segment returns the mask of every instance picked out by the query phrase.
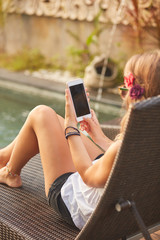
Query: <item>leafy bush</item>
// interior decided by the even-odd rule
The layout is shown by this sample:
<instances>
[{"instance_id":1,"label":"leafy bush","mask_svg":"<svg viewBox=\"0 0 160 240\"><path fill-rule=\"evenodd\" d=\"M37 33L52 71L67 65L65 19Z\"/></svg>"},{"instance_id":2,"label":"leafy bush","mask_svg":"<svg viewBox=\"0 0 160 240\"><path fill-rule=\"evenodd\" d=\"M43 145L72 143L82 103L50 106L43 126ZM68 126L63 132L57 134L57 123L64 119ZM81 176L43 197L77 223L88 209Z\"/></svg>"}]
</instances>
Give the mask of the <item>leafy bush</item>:
<instances>
[{"instance_id":1,"label":"leafy bush","mask_svg":"<svg viewBox=\"0 0 160 240\"><path fill-rule=\"evenodd\" d=\"M27 69L31 71L34 71L43 68L48 68L50 67L50 63L47 62L45 58L40 52L39 50L35 49L32 50L24 49L13 55L1 54L0 57L0 67L2 67L6 68L10 70L17 71L22 71Z\"/></svg>"}]
</instances>

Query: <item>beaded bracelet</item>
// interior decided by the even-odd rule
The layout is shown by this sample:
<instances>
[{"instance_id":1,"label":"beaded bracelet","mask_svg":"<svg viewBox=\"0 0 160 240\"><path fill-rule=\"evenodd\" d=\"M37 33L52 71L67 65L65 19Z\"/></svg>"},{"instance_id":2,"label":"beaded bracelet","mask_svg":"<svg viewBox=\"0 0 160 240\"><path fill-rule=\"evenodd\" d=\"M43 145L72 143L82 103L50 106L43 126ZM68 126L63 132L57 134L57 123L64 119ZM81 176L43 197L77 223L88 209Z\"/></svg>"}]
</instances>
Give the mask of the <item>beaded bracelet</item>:
<instances>
[{"instance_id":1,"label":"beaded bracelet","mask_svg":"<svg viewBox=\"0 0 160 240\"><path fill-rule=\"evenodd\" d=\"M67 140L69 136L77 135L80 136L80 133L76 132L70 132L66 134L65 137Z\"/></svg>"},{"instance_id":2,"label":"beaded bracelet","mask_svg":"<svg viewBox=\"0 0 160 240\"><path fill-rule=\"evenodd\" d=\"M16 174L15 174L10 171L8 167L8 163L6 166L8 174L13 177L18 176L20 175Z\"/></svg>"},{"instance_id":3,"label":"beaded bracelet","mask_svg":"<svg viewBox=\"0 0 160 240\"><path fill-rule=\"evenodd\" d=\"M65 136L66 134L67 129L69 129L70 128L76 130L79 134L80 132L77 128L70 126L69 126L65 128Z\"/></svg>"},{"instance_id":4,"label":"beaded bracelet","mask_svg":"<svg viewBox=\"0 0 160 240\"><path fill-rule=\"evenodd\" d=\"M80 132L77 128L70 126L68 126L65 130L65 137L67 140L69 136L77 135L80 136ZM66 133L66 130L70 128L76 130L76 133L75 131Z\"/></svg>"}]
</instances>

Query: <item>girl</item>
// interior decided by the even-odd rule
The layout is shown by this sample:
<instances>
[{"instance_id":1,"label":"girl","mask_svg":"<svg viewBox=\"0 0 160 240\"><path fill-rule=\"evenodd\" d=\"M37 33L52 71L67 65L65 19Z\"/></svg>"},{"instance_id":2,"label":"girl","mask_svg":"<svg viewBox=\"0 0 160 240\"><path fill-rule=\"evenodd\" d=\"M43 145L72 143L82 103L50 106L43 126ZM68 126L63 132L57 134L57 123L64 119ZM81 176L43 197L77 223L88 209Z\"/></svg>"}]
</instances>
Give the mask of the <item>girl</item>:
<instances>
[{"instance_id":1,"label":"girl","mask_svg":"<svg viewBox=\"0 0 160 240\"><path fill-rule=\"evenodd\" d=\"M54 110L46 106L38 106L32 110L18 135L12 143L0 151L0 183L4 183L11 187L20 187L22 184L20 174L23 167L35 154L40 153L44 173L45 183L45 192L49 203L62 218L71 224L81 229L84 225L95 208L103 192L103 189L111 170L116 154L120 147L124 131L124 126L128 117L128 111L122 120L121 125L121 131L114 142L105 136L101 129L98 121L92 109L92 119L84 119L80 126L81 130L86 130L96 144L105 150L104 154L92 141L77 130L77 123L75 119L74 112L70 99L68 90L66 90L66 96L65 119L55 113ZM133 56L126 65L124 72L124 86L120 88L127 110L129 105L137 101L160 94L160 51L156 50L152 52Z\"/></svg>"}]
</instances>

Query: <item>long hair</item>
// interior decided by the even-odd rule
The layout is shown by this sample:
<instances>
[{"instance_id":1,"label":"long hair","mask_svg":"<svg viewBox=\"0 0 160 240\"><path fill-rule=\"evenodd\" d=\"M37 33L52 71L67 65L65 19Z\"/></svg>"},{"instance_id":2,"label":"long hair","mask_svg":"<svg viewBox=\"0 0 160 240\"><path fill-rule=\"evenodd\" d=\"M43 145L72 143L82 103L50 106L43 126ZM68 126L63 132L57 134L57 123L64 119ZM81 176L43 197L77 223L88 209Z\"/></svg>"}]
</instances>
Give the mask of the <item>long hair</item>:
<instances>
[{"instance_id":1,"label":"long hair","mask_svg":"<svg viewBox=\"0 0 160 240\"><path fill-rule=\"evenodd\" d=\"M135 55L128 60L124 69L124 75L125 77L128 73L132 73L135 78L135 83L140 85L140 86L144 88L144 93L142 97L140 99L136 100L131 99L129 92L126 95L124 99L124 103L123 103L127 111L121 121L121 128L120 133L117 137L117 139L122 139L124 134L125 126L129 116L129 112L128 110L130 105L138 101L141 101L147 98L159 95L160 93L160 50L155 50L153 51L148 52L141 54L139 54Z\"/></svg>"}]
</instances>

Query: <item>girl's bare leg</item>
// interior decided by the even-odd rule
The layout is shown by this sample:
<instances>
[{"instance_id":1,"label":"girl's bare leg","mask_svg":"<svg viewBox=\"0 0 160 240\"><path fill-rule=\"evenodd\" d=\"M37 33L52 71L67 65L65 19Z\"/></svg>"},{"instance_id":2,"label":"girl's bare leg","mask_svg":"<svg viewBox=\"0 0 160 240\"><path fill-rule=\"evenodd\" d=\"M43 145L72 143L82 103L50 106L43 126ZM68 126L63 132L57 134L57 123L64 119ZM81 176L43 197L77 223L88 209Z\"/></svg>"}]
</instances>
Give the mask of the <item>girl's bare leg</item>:
<instances>
[{"instance_id":1,"label":"girl's bare leg","mask_svg":"<svg viewBox=\"0 0 160 240\"><path fill-rule=\"evenodd\" d=\"M43 169L44 173L45 183L45 189L46 195L48 195L48 191L51 185L56 178L62 174L68 172L72 172L76 171L73 163L68 145L64 135L64 119L56 114L51 108L44 106L38 106L30 113L25 123L16 139L14 143L10 148L12 149L10 158L8 163L8 167L9 171L15 174L20 174L21 170L31 157L40 152ZM16 187L21 186L21 181L20 176L13 177L9 175L6 167L0 168L0 181L12 187ZM89 154L92 160L98 155L102 151L91 142L86 136L82 136L84 143Z\"/></svg>"},{"instance_id":2,"label":"girl's bare leg","mask_svg":"<svg viewBox=\"0 0 160 240\"><path fill-rule=\"evenodd\" d=\"M0 149L0 169L5 166L8 162L9 160L13 149L16 141L16 139L13 139L15 140L6 147L2 149Z\"/></svg>"}]
</instances>

